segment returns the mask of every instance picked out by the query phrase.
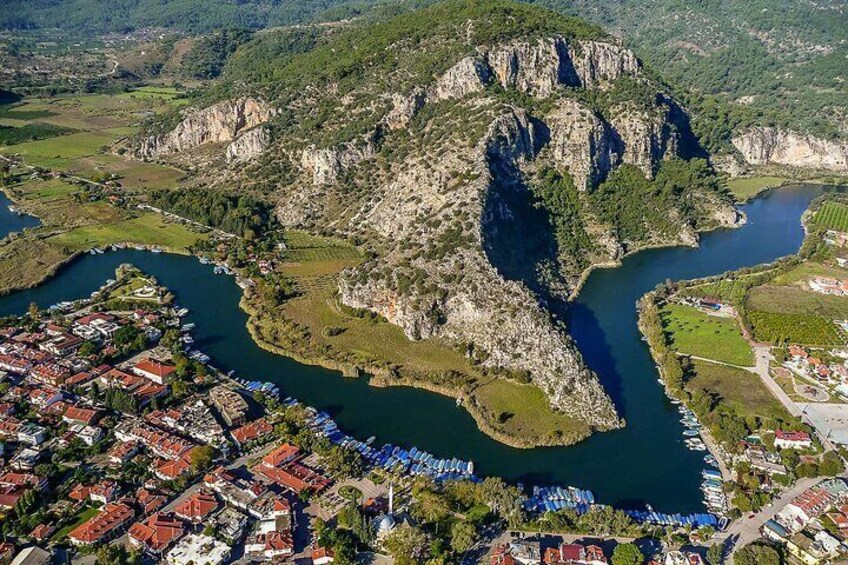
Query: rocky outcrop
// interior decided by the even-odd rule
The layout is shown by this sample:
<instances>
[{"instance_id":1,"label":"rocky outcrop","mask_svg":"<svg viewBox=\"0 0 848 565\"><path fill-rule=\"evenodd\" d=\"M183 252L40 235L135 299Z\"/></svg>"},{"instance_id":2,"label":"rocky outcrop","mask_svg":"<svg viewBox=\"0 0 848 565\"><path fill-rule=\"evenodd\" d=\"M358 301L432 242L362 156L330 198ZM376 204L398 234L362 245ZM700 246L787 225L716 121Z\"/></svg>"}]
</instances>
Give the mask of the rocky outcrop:
<instances>
[{"instance_id":1,"label":"rocky outcrop","mask_svg":"<svg viewBox=\"0 0 848 565\"><path fill-rule=\"evenodd\" d=\"M534 42L520 41L495 49L488 53L488 62L497 81L505 88L512 88L538 97L548 97L560 85L577 85L577 78L568 51L568 45L561 37L539 39Z\"/></svg>"},{"instance_id":2,"label":"rocky outcrop","mask_svg":"<svg viewBox=\"0 0 848 565\"><path fill-rule=\"evenodd\" d=\"M427 97L425 90L418 88L410 96L404 96L396 93L391 96L392 108L384 119L384 122L390 130L396 130L405 128L416 114L425 104Z\"/></svg>"},{"instance_id":3,"label":"rocky outcrop","mask_svg":"<svg viewBox=\"0 0 848 565\"><path fill-rule=\"evenodd\" d=\"M579 81L579 85L585 88L597 87L604 82L613 81L623 76L637 76L642 70L638 59L632 51L614 43L593 41L580 41L571 51L574 69Z\"/></svg>"},{"instance_id":4,"label":"rocky outcrop","mask_svg":"<svg viewBox=\"0 0 848 565\"><path fill-rule=\"evenodd\" d=\"M620 163L622 150L616 133L611 129L610 125L593 111L574 100L562 100L554 111L544 118L550 130L550 146L551 158L561 172L568 172L579 190L589 190L604 180L610 171Z\"/></svg>"},{"instance_id":5,"label":"rocky outcrop","mask_svg":"<svg viewBox=\"0 0 848 565\"><path fill-rule=\"evenodd\" d=\"M468 56L459 61L438 78L431 90L433 100L443 100L451 98L459 98L483 90L490 79L491 72L488 66L480 56Z\"/></svg>"},{"instance_id":6,"label":"rocky outcrop","mask_svg":"<svg viewBox=\"0 0 848 565\"><path fill-rule=\"evenodd\" d=\"M508 177L539 155L544 139L540 126L522 110L515 108L494 117L482 139L473 147L452 153L441 161L410 162L380 193L363 206L363 212L355 217L355 223L392 241L412 235L420 252L409 257L401 249L373 259L345 275L339 285L341 301L349 306L377 312L401 328L410 339L437 337L473 345L476 350L485 352L484 365L517 372L529 372L534 383L547 393L553 407L587 423L595 429L610 429L622 425L611 402L593 373L586 368L569 336L557 328L531 291L522 283L505 279L492 265L482 247L486 202L496 185L510 191ZM401 285L402 269L396 267L409 261L413 269L427 274L426 285ZM460 163L470 163L469 182L459 183L446 195L445 186L451 183L448 172ZM457 222L455 212L474 219L471 223ZM456 239L456 243L434 252L448 238ZM461 272L462 284L449 282ZM425 223L413 219L422 215L432 220ZM392 273L387 276L371 276L375 273Z\"/></svg>"},{"instance_id":7,"label":"rocky outcrop","mask_svg":"<svg viewBox=\"0 0 848 565\"><path fill-rule=\"evenodd\" d=\"M749 165L766 165L771 164L843 173L848 172L848 141L833 141L772 127L753 127L732 139L732 143Z\"/></svg>"},{"instance_id":8,"label":"rocky outcrop","mask_svg":"<svg viewBox=\"0 0 848 565\"><path fill-rule=\"evenodd\" d=\"M241 135L228 145L225 152L225 158L227 162L231 164L238 163L244 163L252 160L262 154L268 146L270 142L270 134L266 128L260 126L248 131Z\"/></svg>"},{"instance_id":9,"label":"rocky outcrop","mask_svg":"<svg viewBox=\"0 0 848 565\"><path fill-rule=\"evenodd\" d=\"M206 108L187 111L180 123L170 132L141 139L135 144L133 151L136 156L143 159L153 159L193 149L205 144L235 141L241 132L254 128L268 121L275 113L274 109L259 99L249 97L220 102Z\"/></svg>"},{"instance_id":10,"label":"rocky outcrop","mask_svg":"<svg viewBox=\"0 0 848 565\"><path fill-rule=\"evenodd\" d=\"M346 170L367 159L373 158L377 150L376 133L372 133L361 140L344 143L334 147L326 148L318 148L313 144L302 150L300 161L300 165L311 174L313 185L334 184Z\"/></svg>"},{"instance_id":11,"label":"rocky outcrop","mask_svg":"<svg viewBox=\"0 0 848 565\"><path fill-rule=\"evenodd\" d=\"M648 178L652 178L661 160L676 153L678 140L678 133L665 106L657 106L651 112L631 104L625 104L612 109L610 121L620 140L623 148L622 162L638 167Z\"/></svg>"}]
</instances>

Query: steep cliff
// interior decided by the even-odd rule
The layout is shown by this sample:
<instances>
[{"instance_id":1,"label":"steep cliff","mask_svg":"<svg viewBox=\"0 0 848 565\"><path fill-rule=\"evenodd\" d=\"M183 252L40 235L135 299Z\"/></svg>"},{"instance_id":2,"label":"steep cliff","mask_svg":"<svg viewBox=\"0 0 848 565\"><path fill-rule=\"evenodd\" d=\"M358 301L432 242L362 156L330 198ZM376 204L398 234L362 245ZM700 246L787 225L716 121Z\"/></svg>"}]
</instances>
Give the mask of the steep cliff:
<instances>
[{"instance_id":1,"label":"steep cliff","mask_svg":"<svg viewBox=\"0 0 848 565\"><path fill-rule=\"evenodd\" d=\"M201 109L189 109L174 129L166 133L141 138L134 143L132 150L139 159L155 159L192 150L203 145L235 141L226 151L227 160L232 161L246 160L261 153L268 141L268 132L261 129L251 129L267 122L275 113L271 106L259 99L248 97L223 101ZM238 139L243 132L248 132L245 140Z\"/></svg>"},{"instance_id":2,"label":"steep cliff","mask_svg":"<svg viewBox=\"0 0 848 565\"><path fill-rule=\"evenodd\" d=\"M216 170L202 179L211 184L276 185L277 216L284 226L326 232L363 242L369 259L339 277L339 300L345 305L379 313L413 340L438 337L463 348L473 360L501 377L530 381L544 391L552 407L600 431L623 425L597 377L588 369L552 306L576 288L585 269L643 245L695 242L696 231L734 223L735 213L715 184L692 182L709 173L704 164L690 166L678 153L688 129L682 127L663 88L643 72L635 55L595 28L535 8L499 0L477 2L449 2L378 25L353 30L293 59L275 73L274 83L253 88L266 93L280 112L270 120L275 132L259 159L223 174ZM180 128L162 138L186 137Z\"/></svg>"},{"instance_id":3,"label":"steep cliff","mask_svg":"<svg viewBox=\"0 0 848 565\"><path fill-rule=\"evenodd\" d=\"M848 142L827 140L808 135L771 127L753 127L732 139L733 144L749 165L764 165L773 164L841 173L848 173Z\"/></svg>"}]
</instances>

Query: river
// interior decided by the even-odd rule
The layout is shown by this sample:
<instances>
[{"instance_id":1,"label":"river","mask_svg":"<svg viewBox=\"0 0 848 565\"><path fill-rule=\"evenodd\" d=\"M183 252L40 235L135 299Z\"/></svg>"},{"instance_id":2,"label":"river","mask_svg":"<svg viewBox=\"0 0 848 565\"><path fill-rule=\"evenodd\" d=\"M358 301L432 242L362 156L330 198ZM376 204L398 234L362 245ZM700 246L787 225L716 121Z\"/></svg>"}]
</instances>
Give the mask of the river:
<instances>
[{"instance_id":1,"label":"river","mask_svg":"<svg viewBox=\"0 0 848 565\"><path fill-rule=\"evenodd\" d=\"M591 368L597 372L628 423L619 431L597 434L573 447L521 450L505 446L480 433L471 417L451 399L411 388L370 388L364 379L346 379L336 372L303 365L260 349L251 339L245 327L247 315L237 307L242 292L231 277L213 275L212 268L189 257L125 250L81 257L39 287L0 298L0 315L24 312L32 301L44 307L58 302L87 296L108 279L120 263L129 262L152 274L176 294L178 303L190 309L187 321L196 323L195 346L211 355L217 367L235 370L240 377L278 382L284 393L330 413L345 431L362 439L375 435L379 441L422 448L438 456L473 460L478 474L495 475L527 484L565 484L593 490L599 502L625 507L641 507L648 502L661 512L703 511L699 486L703 454L685 449L678 413L664 396L654 365L637 329L635 301L663 280L693 278L766 262L798 251L803 235L799 219L811 200L823 192L823 187L807 186L777 189L743 207L750 221L743 228L704 234L700 248L670 248L649 250L626 258L620 268L594 271L569 315L570 330Z\"/></svg>"},{"instance_id":2,"label":"river","mask_svg":"<svg viewBox=\"0 0 848 565\"><path fill-rule=\"evenodd\" d=\"M10 210L9 206L13 204L4 193L0 190L0 240L11 233L19 232L26 228L33 228L41 224L38 218L24 214L18 214Z\"/></svg>"}]
</instances>

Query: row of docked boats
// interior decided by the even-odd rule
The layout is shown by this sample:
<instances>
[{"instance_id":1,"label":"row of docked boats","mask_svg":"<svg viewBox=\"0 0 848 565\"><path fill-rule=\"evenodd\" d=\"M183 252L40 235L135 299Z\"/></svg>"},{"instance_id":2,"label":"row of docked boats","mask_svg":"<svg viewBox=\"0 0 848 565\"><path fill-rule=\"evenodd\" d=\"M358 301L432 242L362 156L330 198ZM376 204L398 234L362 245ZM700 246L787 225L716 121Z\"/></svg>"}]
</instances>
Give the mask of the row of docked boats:
<instances>
[{"instance_id":1,"label":"row of docked boats","mask_svg":"<svg viewBox=\"0 0 848 565\"><path fill-rule=\"evenodd\" d=\"M728 510L727 498L724 490L721 472L711 469L705 469L702 473L703 481L701 485L701 489L704 495L705 504L712 512L723 513Z\"/></svg>"},{"instance_id":2,"label":"row of docked boats","mask_svg":"<svg viewBox=\"0 0 848 565\"><path fill-rule=\"evenodd\" d=\"M261 393L272 396L279 399L280 395L279 387L274 383L259 381L251 381L239 378L234 378L232 379L251 393Z\"/></svg>"},{"instance_id":3,"label":"row of docked boats","mask_svg":"<svg viewBox=\"0 0 848 565\"><path fill-rule=\"evenodd\" d=\"M595 504L595 498L591 491L580 489L573 487L564 487L555 486L551 487L534 487L532 495L525 501L524 506L528 511L535 512L555 511L569 508L581 513L587 511L589 507Z\"/></svg>"},{"instance_id":4,"label":"row of docked boats","mask_svg":"<svg viewBox=\"0 0 848 565\"><path fill-rule=\"evenodd\" d=\"M440 481L446 480L475 479L473 462L452 458L438 458L427 452L416 447L407 449L387 443L379 448L373 447L374 437L364 442L356 439L342 432L328 414L318 411L311 407L307 407L308 423L311 428L334 444L357 450L369 465L396 472L406 473L412 475L424 475ZM287 398L283 401L287 405L297 405L296 399Z\"/></svg>"}]
</instances>

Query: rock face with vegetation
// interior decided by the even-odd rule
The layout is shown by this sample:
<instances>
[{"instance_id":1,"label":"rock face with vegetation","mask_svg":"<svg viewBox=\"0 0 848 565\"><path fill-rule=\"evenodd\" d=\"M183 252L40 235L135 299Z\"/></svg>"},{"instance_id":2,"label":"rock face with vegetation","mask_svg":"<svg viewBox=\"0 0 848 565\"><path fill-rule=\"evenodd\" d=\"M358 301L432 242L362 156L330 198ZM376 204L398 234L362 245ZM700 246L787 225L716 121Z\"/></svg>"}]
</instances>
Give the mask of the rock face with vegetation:
<instances>
[{"instance_id":1,"label":"rock face with vegetation","mask_svg":"<svg viewBox=\"0 0 848 565\"><path fill-rule=\"evenodd\" d=\"M182 152L189 151L205 144L233 142L227 149L226 154L228 160L235 161L249 159L262 152L267 141L267 133L260 128L252 129L268 121L274 114L274 110L266 103L251 97L223 101L201 109L187 111L174 128L168 132L144 137L137 142L133 152L139 157L145 159L155 159Z\"/></svg>"},{"instance_id":2,"label":"rock face with vegetation","mask_svg":"<svg viewBox=\"0 0 848 565\"><path fill-rule=\"evenodd\" d=\"M749 165L766 165L773 164L843 173L848 172L848 141L829 140L772 127L753 127L733 138L733 144Z\"/></svg>"},{"instance_id":3,"label":"rock face with vegetation","mask_svg":"<svg viewBox=\"0 0 848 565\"><path fill-rule=\"evenodd\" d=\"M273 135L263 152L244 167L215 170L202 179L209 184L233 185L265 194L276 202L277 217L284 226L335 234L360 243L368 259L342 275L338 295L344 305L376 312L400 327L410 339L443 337L498 376L534 384L546 393L553 407L601 431L623 425L596 376L587 368L557 314L566 297L577 288L585 269L646 245L695 243L698 231L736 223L736 215L705 159L693 158L697 144L688 127L688 118L659 82L644 73L636 56L596 27L537 8L500 0L469 2L449 1L378 24L351 27L310 41L305 49L302 37L287 44L290 31L272 32L242 47L222 76L231 83L226 92L266 99L279 112L263 114ZM279 54L275 59L259 56L271 50ZM183 135L180 128L162 139Z\"/></svg>"}]
</instances>

